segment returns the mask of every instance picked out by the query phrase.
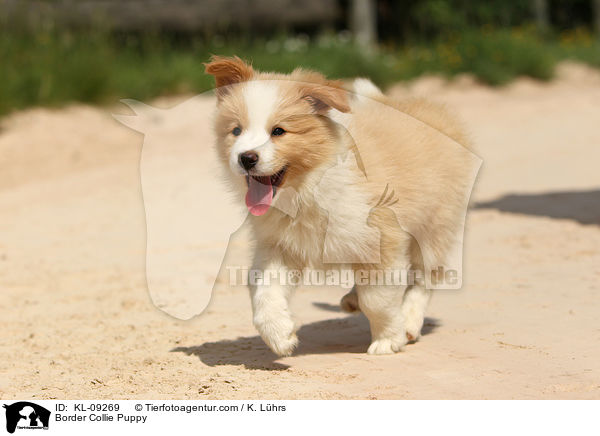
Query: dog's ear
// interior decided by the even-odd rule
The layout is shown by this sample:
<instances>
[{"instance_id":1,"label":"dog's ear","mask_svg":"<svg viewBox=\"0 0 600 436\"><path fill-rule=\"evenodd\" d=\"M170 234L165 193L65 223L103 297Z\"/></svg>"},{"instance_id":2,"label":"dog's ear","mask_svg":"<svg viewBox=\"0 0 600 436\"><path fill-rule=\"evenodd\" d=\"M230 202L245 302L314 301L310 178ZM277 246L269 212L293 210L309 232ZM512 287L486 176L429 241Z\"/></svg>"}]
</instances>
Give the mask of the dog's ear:
<instances>
[{"instance_id":1,"label":"dog's ear","mask_svg":"<svg viewBox=\"0 0 600 436\"><path fill-rule=\"evenodd\" d=\"M336 80L327 80L322 74L312 71L298 68L292 72L291 78L299 83L301 96L309 102L316 112L321 113L330 108L334 108L342 112L350 112L350 108L348 100L348 93L343 87L343 82Z\"/></svg>"},{"instance_id":2,"label":"dog's ear","mask_svg":"<svg viewBox=\"0 0 600 436\"><path fill-rule=\"evenodd\" d=\"M212 56L209 63L205 63L205 73L215 76L215 82L217 89L217 96L221 97L228 92L228 87L234 84L251 80L254 74L253 67L236 56L232 57Z\"/></svg>"},{"instance_id":3,"label":"dog's ear","mask_svg":"<svg viewBox=\"0 0 600 436\"><path fill-rule=\"evenodd\" d=\"M336 109L341 112L350 112L350 108L348 100L348 94L346 90L341 87L341 82L334 82L330 81L325 84L309 84L303 87L303 96L311 105L318 114L332 108Z\"/></svg>"}]
</instances>

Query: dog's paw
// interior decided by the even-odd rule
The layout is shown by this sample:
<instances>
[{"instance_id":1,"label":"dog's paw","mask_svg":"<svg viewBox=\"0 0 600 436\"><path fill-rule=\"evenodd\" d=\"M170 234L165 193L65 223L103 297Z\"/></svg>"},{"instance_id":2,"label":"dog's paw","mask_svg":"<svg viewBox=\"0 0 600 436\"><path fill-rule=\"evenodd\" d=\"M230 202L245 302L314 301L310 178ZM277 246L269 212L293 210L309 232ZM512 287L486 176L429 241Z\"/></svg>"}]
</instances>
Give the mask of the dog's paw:
<instances>
[{"instance_id":1,"label":"dog's paw","mask_svg":"<svg viewBox=\"0 0 600 436\"><path fill-rule=\"evenodd\" d=\"M348 313L353 313L360 312L358 301L358 294L353 290L348 293L341 298L340 304L341 310Z\"/></svg>"},{"instance_id":2,"label":"dog's paw","mask_svg":"<svg viewBox=\"0 0 600 436\"><path fill-rule=\"evenodd\" d=\"M296 326L291 317L280 317L272 318L254 318L254 324L264 341L274 353L282 357L291 355L298 343L298 339L296 333Z\"/></svg>"},{"instance_id":3,"label":"dog's paw","mask_svg":"<svg viewBox=\"0 0 600 436\"><path fill-rule=\"evenodd\" d=\"M396 338L381 338L373 341L367 350L367 354L374 355L393 354L401 351L408 341L405 337L400 336Z\"/></svg>"},{"instance_id":4,"label":"dog's paw","mask_svg":"<svg viewBox=\"0 0 600 436\"><path fill-rule=\"evenodd\" d=\"M297 334L293 333L287 337L269 338L263 338L268 346L273 352L279 356L284 357L291 356L298 344Z\"/></svg>"}]
</instances>

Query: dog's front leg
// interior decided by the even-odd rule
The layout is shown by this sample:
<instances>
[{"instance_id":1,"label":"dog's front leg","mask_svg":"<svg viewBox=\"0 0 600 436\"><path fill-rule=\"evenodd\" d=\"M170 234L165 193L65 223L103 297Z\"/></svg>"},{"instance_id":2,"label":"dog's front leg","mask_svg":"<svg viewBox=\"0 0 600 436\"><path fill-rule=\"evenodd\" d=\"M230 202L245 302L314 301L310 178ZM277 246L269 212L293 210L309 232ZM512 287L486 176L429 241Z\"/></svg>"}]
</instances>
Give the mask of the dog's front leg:
<instances>
[{"instance_id":1,"label":"dog's front leg","mask_svg":"<svg viewBox=\"0 0 600 436\"><path fill-rule=\"evenodd\" d=\"M267 345L277 354L281 356L290 356L297 345L296 326L289 308L289 299L297 285L296 279L290 280L294 272L287 268L281 260L273 258L258 250L255 257L253 269L255 272L250 274L258 275L262 280L253 281L251 276L249 281L253 314L253 323Z\"/></svg>"},{"instance_id":2,"label":"dog's front leg","mask_svg":"<svg viewBox=\"0 0 600 436\"><path fill-rule=\"evenodd\" d=\"M402 304L402 299L405 288L404 286L368 285L361 286L357 284L356 288L358 299L358 305L369 321L371 329L372 342L368 349L368 354L390 354L400 351L408 341L406 334L405 323L405 317L401 310Z\"/></svg>"}]
</instances>

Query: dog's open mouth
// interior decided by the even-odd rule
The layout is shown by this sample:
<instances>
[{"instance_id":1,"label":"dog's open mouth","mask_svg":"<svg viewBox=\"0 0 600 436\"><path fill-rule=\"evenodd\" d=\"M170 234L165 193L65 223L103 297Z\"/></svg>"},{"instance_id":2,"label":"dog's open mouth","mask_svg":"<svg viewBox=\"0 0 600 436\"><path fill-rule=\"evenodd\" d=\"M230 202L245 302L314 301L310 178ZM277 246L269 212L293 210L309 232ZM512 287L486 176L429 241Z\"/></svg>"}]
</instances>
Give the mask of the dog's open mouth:
<instances>
[{"instance_id":1,"label":"dog's open mouth","mask_svg":"<svg viewBox=\"0 0 600 436\"><path fill-rule=\"evenodd\" d=\"M287 167L283 167L282 169L272 175L260 176L247 175L246 180L248 187L248 191L246 195L246 204L251 214L257 216L265 214L271 205L278 188L282 185L287 171Z\"/></svg>"}]
</instances>

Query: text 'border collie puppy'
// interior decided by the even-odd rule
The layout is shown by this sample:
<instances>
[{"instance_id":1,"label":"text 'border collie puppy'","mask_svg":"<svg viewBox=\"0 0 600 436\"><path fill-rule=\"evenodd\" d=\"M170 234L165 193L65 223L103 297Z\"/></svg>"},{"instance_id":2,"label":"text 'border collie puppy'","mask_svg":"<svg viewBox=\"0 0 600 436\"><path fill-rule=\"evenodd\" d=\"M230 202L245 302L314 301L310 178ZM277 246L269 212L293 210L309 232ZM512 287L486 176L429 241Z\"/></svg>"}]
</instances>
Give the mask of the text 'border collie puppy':
<instances>
[{"instance_id":1,"label":"text 'border collie puppy'","mask_svg":"<svg viewBox=\"0 0 600 436\"><path fill-rule=\"evenodd\" d=\"M357 79L347 89L342 82L328 80L319 73L296 68L290 75L259 72L237 57L213 56L205 71L215 77L218 101L215 126L218 154L229 175L229 180L250 212L251 233L256 243L252 271L277 272L285 279L285 271L352 269L355 286L341 301L342 309L349 312L362 311L370 322L372 340L368 354L387 354L400 351L408 343L419 339L432 289L461 287L462 245L465 216L472 187L482 161L467 148L467 140L459 125L440 107L420 100L396 101L385 96L367 79ZM250 282L254 324L265 342L278 355L289 356L297 345L297 325L288 305L294 288L303 281L268 280ZM293 216L281 210L295 210ZM284 201L292 204L278 206Z\"/></svg>"}]
</instances>

